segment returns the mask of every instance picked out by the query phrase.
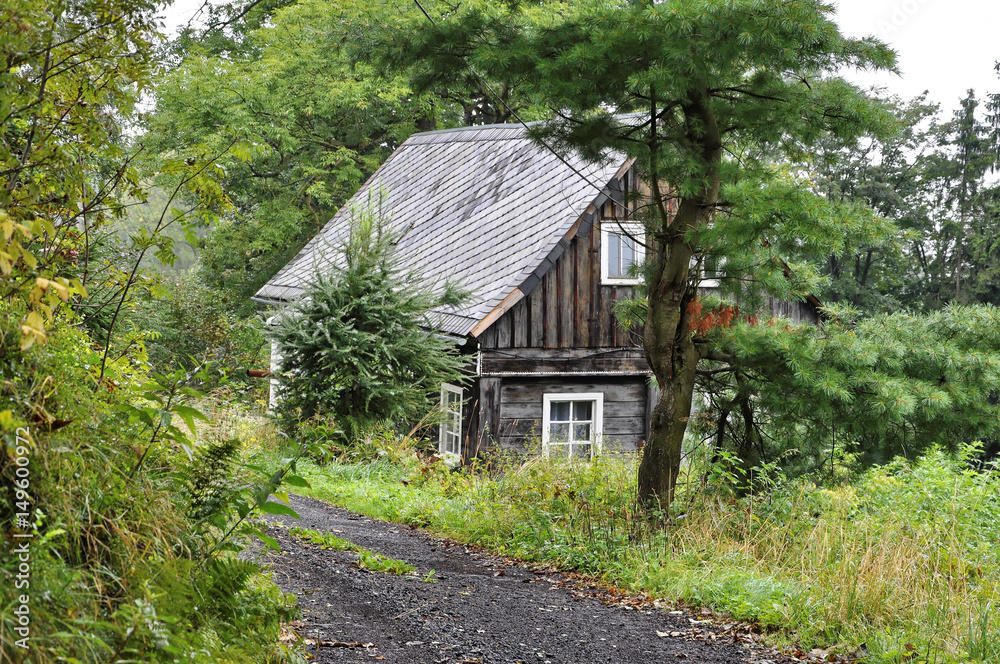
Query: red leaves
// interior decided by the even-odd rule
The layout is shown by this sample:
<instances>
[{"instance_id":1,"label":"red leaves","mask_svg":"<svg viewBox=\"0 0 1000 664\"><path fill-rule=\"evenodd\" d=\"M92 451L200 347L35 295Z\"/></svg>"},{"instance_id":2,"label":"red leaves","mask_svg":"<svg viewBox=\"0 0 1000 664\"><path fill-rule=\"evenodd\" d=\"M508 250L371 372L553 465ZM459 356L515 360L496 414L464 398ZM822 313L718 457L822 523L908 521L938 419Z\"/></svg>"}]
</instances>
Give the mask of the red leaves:
<instances>
[{"instance_id":1,"label":"red leaves","mask_svg":"<svg viewBox=\"0 0 1000 664\"><path fill-rule=\"evenodd\" d=\"M732 326L734 320L740 316L738 307L727 305L719 305L705 313L700 298L695 298L685 307L689 318L688 323L688 330L695 332L696 336L704 336L713 329L718 327L727 328ZM751 325L755 325L758 321L757 315L751 315L746 320Z\"/></svg>"},{"instance_id":2,"label":"red leaves","mask_svg":"<svg viewBox=\"0 0 1000 664\"><path fill-rule=\"evenodd\" d=\"M703 306L699 298L695 298L687 304L686 312L690 317L692 321L698 318L703 310ZM693 327L689 329L694 329Z\"/></svg>"}]
</instances>

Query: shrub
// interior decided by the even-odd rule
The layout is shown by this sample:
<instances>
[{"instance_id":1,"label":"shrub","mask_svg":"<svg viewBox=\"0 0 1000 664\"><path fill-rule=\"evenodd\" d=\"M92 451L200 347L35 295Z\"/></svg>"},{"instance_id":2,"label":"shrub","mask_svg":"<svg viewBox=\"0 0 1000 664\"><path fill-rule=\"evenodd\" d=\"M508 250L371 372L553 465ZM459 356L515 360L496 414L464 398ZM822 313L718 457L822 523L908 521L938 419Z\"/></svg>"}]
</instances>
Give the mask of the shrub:
<instances>
[{"instance_id":1,"label":"shrub","mask_svg":"<svg viewBox=\"0 0 1000 664\"><path fill-rule=\"evenodd\" d=\"M279 414L289 424L317 417L333 417L349 443L381 423L401 424L418 420L432 408L442 383L459 381L463 362L457 355L454 343L434 333L433 312L460 304L464 295L450 284L435 292L426 289L419 275L402 269L392 251L398 237L376 213L367 210L353 212L345 239L314 273L305 294L281 314L273 335L281 358Z\"/></svg>"},{"instance_id":2,"label":"shrub","mask_svg":"<svg viewBox=\"0 0 1000 664\"><path fill-rule=\"evenodd\" d=\"M0 304L0 388L6 407L0 413L0 535L7 542L30 542L30 586L15 585L20 562L14 546L0 549L0 606L5 607L0 625L0 662L110 661L189 662L277 661L284 656L277 644L280 623L293 615L295 605L264 577L256 564L237 559L232 553L252 528L240 516L252 514L256 493L271 493L271 472L244 467L236 440L214 438L212 428L203 426L204 439L197 440L187 427L198 417L189 400L197 397L182 370L168 375L149 373L141 343L110 363L105 381L95 381L100 354L70 313L56 319L44 344L21 350L16 327L17 315ZM30 596L30 651L18 647L14 610L22 594ZM17 492L16 458L28 458L29 488Z\"/></svg>"},{"instance_id":3,"label":"shrub","mask_svg":"<svg viewBox=\"0 0 1000 664\"><path fill-rule=\"evenodd\" d=\"M262 322L253 316L244 316L234 312L234 304L227 293L213 291L189 275L180 274L171 276L155 275L149 277L153 284L148 292L137 300L129 318L137 328L151 333L146 343L151 366L159 370L167 370L179 367L189 368L212 361L217 376L240 382L247 382L247 369L265 366L263 348L265 341Z\"/></svg>"}]
</instances>

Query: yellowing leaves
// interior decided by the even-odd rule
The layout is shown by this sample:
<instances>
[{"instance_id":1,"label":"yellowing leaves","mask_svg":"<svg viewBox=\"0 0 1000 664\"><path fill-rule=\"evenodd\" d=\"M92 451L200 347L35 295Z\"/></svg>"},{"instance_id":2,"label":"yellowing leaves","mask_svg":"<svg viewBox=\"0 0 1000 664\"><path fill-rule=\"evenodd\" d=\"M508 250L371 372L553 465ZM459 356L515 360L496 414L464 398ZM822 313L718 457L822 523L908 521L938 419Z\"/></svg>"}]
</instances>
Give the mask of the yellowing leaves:
<instances>
[{"instance_id":1,"label":"yellowing leaves","mask_svg":"<svg viewBox=\"0 0 1000 664\"><path fill-rule=\"evenodd\" d=\"M44 320L37 310L34 310L29 312L24 323L21 327L22 337L20 347L22 351L27 350L33 346L36 342L43 343L47 340L47 335L45 329Z\"/></svg>"},{"instance_id":2,"label":"yellowing leaves","mask_svg":"<svg viewBox=\"0 0 1000 664\"><path fill-rule=\"evenodd\" d=\"M36 280L36 287L43 293L48 292L51 288L63 302L68 302L71 293L66 284L66 279L52 280L39 277Z\"/></svg>"}]
</instances>

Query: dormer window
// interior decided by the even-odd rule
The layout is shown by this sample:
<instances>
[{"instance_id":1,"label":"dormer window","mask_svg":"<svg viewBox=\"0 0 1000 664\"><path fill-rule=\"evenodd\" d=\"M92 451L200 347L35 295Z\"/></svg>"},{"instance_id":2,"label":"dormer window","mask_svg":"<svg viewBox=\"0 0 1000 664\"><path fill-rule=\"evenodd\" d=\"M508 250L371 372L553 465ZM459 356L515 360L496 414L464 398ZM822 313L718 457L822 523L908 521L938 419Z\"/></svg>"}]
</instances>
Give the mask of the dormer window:
<instances>
[{"instance_id":1,"label":"dormer window","mask_svg":"<svg viewBox=\"0 0 1000 664\"><path fill-rule=\"evenodd\" d=\"M635 202L632 190L635 186L633 174L629 170L620 179L609 184L610 191L609 198L601 207L601 282L606 285L635 285L643 282L638 270L645 258L645 232L641 223L632 220L635 209Z\"/></svg>"},{"instance_id":2,"label":"dormer window","mask_svg":"<svg viewBox=\"0 0 1000 664\"><path fill-rule=\"evenodd\" d=\"M637 273L637 266L641 265L645 257L645 248L643 243L644 231L641 224L634 222L621 222L614 220L603 220L601 224L602 266L602 283L612 285L634 285L642 282L642 278Z\"/></svg>"}]
</instances>

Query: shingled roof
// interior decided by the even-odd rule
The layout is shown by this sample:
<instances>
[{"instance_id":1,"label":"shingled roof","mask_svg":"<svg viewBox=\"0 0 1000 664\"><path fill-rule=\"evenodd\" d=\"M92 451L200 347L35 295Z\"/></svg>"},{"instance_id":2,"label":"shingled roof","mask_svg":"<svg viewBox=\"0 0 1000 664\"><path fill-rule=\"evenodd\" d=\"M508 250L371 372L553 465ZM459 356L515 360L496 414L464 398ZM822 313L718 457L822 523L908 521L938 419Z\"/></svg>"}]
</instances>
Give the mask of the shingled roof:
<instances>
[{"instance_id":1,"label":"shingled roof","mask_svg":"<svg viewBox=\"0 0 1000 664\"><path fill-rule=\"evenodd\" d=\"M472 291L472 299L460 309L440 312L439 330L452 334L477 336L500 315L529 292L562 253L579 227L578 221L592 223L597 206L607 197L606 185L624 170L624 161L605 165L590 164L575 156L566 157L572 168L530 139L521 125L491 125L415 134L403 143L310 243L258 291L254 300L271 303L287 302L301 295L315 269L331 261L327 247L336 246L349 221L350 209L381 198L380 208L392 227L404 233L396 246L402 269L416 271L431 285L450 280Z\"/></svg>"}]
</instances>

